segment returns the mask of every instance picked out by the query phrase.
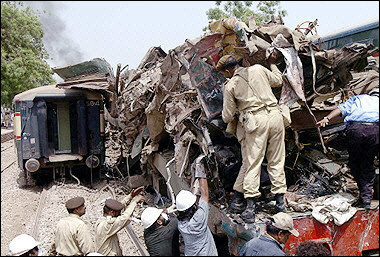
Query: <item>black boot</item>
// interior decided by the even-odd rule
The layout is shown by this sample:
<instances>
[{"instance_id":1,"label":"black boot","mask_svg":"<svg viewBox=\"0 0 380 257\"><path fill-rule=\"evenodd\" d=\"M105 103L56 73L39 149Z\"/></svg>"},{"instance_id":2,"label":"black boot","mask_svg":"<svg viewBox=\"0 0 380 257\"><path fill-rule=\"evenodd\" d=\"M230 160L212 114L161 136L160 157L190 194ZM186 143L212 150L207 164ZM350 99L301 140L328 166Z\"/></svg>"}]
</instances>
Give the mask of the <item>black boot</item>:
<instances>
[{"instance_id":1,"label":"black boot","mask_svg":"<svg viewBox=\"0 0 380 257\"><path fill-rule=\"evenodd\" d=\"M231 212L236 213L241 213L245 210L246 206L246 199L244 198L244 194L240 192L236 191L234 191L234 195L230 205L230 208Z\"/></svg>"},{"instance_id":2,"label":"black boot","mask_svg":"<svg viewBox=\"0 0 380 257\"><path fill-rule=\"evenodd\" d=\"M276 206L280 213L281 212L286 212L286 210L284 202L284 194L277 194L275 195L276 199Z\"/></svg>"},{"instance_id":3,"label":"black boot","mask_svg":"<svg viewBox=\"0 0 380 257\"><path fill-rule=\"evenodd\" d=\"M241 218L247 223L254 223L255 221L255 205L256 199L254 198L247 198L247 206L243 213L242 212Z\"/></svg>"}]
</instances>

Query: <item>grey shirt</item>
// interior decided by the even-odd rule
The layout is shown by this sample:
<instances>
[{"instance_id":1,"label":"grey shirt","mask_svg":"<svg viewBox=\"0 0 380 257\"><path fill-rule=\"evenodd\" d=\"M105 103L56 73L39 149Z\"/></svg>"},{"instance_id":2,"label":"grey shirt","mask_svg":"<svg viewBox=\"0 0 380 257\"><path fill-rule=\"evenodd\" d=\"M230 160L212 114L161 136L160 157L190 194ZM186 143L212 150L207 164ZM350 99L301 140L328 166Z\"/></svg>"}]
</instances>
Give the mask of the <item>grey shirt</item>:
<instances>
[{"instance_id":1,"label":"grey shirt","mask_svg":"<svg viewBox=\"0 0 380 257\"><path fill-rule=\"evenodd\" d=\"M201 199L199 199L198 209L190 220L183 220L178 222L178 228L184 240L185 247L184 252L184 256L218 256L218 254L214 239L210 230L208 227L208 223L209 207L207 202Z\"/></svg>"},{"instance_id":2,"label":"grey shirt","mask_svg":"<svg viewBox=\"0 0 380 257\"><path fill-rule=\"evenodd\" d=\"M280 244L275 240L269 237L262 235L260 236L252 239L245 244L240 251L240 256L285 256L285 254L282 250L282 248Z\"/></svg>"}]
</instances>

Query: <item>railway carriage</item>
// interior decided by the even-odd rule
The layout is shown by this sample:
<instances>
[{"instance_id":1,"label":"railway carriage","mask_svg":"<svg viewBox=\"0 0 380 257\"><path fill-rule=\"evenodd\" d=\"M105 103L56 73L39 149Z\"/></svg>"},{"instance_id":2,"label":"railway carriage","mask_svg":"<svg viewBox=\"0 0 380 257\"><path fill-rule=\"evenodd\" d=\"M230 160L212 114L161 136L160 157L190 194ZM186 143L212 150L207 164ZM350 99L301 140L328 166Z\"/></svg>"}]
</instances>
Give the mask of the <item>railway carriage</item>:
<instances>
[{"instance_id":1,"label":"railway carriage","mask_svg":"<svg viewBox=\"0 0 380 257\"><path fill-rule=\"evenodd\" d=\"M33 174L38 174L45 170L52 173L54 179L57 172L64 170L68 167L71 175L71 167L83 166L91 169L91 179L93 169L99 168L104 161L105 157L104 134L104 109L103 98L101 94L88 90L71 88L66 89L58 88L54 85L50 85L30 89L15 96L12 104L14 112L14 137L17 154L18 164L27 177ZM86 173L87 168L79 170Z\"/></svg>"}]
</instances>

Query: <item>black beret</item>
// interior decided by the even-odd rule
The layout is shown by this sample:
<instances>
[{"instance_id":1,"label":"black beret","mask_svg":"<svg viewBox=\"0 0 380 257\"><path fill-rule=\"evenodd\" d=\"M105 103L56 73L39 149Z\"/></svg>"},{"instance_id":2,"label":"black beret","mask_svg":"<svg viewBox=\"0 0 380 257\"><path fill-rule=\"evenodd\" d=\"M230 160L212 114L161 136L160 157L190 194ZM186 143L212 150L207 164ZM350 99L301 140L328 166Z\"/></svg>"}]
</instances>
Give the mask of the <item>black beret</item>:
<instances>
[{"instance_id":1,"label":"black beret","mask_svg":"<svg viewBox=\"0 0 380 257\"><path fill-rule=\"evenodd\" d=\"M105 206L106 206L111 209L116 211L120 211L121 210L124 208L124 205L120 202L116 200L112 199L107 199L105 202Z\"/></svg>"},{"instance_id":2,"label":"black beret","mask_svg":"<svg viewBox=\"0 0 380 257\"><path fill-rule=\"evenodd\" d=\"M83 197L77 197L73 198L67 201L65 205L67 209L74 209L79 207L83 205L85 201Z\"/></svg>"}]
</instances>

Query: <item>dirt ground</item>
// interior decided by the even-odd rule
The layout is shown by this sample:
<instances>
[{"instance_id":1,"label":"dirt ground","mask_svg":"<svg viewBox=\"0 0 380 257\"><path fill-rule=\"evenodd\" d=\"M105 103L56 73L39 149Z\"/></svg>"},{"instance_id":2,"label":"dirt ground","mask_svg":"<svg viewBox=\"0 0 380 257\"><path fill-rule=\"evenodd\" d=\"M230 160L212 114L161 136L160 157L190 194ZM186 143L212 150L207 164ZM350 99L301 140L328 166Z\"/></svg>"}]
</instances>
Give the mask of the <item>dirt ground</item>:
<instances>
[{"instance_id":1,"label":"dirt ground","mask_svg":"<svg viewBox=\"0 0 380 257\"><path fill-rule=\"evenodd\" d=\"M112 196L104 181L94 183L93 188L81 185L77 185L76 180L72 183L52 183L43 187L38 186L20 187L17 180L21 171L18 167L16 159L16 154L12 139L1 144L1 211L1 255L4 256L8 253L9 242L16 236L23 233L34 235L39 242L44 255L50 254L52 250L52 245L54 241L54 231L58 220L68 214L64 205L67 200L76 196L81 196L85 198L86 204L86 214L81 217L88 223L93 236L95 235L94 226L97 220L102 214L102 210L105 199ZM140 254L125 229L118 234L124 255L135 256ZM138 206L135 211L130 225L135 232L142 244L144 245L142 224L138 222L143 206ZM118 190L117 186L112 184L109 186L115 190L117 200L121 200L124 195L123 191ZM43 190L46 197L42 204L42 208L38 209L39 203ZM40 213L39 219L35 218Z\"/></svg>"}]
</instances>

